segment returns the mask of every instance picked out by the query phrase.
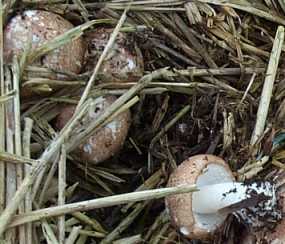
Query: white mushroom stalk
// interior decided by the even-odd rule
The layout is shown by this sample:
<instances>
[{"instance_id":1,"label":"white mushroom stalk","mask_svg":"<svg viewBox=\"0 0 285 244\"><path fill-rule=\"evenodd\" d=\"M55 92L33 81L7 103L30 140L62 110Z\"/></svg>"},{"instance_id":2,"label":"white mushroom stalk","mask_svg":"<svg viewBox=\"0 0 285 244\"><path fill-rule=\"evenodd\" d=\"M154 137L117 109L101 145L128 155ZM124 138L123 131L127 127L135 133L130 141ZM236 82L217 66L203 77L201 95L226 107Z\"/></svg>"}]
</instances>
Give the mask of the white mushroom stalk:
<instances>
[{"instance_id":1,"label":"white mushroom stalk","mask_svg":"<svg viewBox=\"0 0 285 244\"><path fill-rule=\"evenodd\" d=\"M262 194L267 201L272 202L271 200L275 195L272 189L272 185L268 182L263 183L259 184L255 183L250 184L246 184L238 182L227 182L205 186L199 187L199 191L193 193L193 211L197 213L206 214L215 213L220 211L224 209L246 201L250 204L250 200L255 205L257 195Z\"/></svg>"},{"instance_id":2,"label":"white mushroom stalk","mask_svg":"<svg viewBox=\"0 0 285 244\"><path fill-rule=\"evenodd\" d=\"M267 222L271 222L276 221L281 218L280 212L278 209L274 185L269 182L256 182L248 184L237 182L225 182L216 184L203 186L199 187L199 191L194 193L192 197L192 203L193 213L205 215L218 214L227 214L232 213L236 216L243 222L254 228L263 226Z\"/></svg>"}]
</instances>

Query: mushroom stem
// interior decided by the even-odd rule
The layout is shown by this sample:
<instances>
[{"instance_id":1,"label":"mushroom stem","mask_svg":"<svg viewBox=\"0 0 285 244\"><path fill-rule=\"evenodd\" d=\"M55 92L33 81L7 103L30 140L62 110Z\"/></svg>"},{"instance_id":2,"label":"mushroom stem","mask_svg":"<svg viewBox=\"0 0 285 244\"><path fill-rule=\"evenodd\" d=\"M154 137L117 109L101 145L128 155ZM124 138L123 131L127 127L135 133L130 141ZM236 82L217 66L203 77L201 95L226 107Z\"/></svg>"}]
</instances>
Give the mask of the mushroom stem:
<instances>
[{"instance_id":1,"label":"mushroom stem","mask_svg":"<svg viewBox=\"0 0 285 244\"><path fill-rule=\"evenodd\" d=\"M272 184L268 182L256 183L256 182L249 184L234 182L226 182L222 183L199 187L199 191L194 193L193 194L192 201L193 211L197 213L203 214L207 214L216 213L226 208L231 208L234 210L231 212L241 209L245 207L252 207L257 204L261 201L271 200L274 196Z\"/></svg>"}]
</instances>

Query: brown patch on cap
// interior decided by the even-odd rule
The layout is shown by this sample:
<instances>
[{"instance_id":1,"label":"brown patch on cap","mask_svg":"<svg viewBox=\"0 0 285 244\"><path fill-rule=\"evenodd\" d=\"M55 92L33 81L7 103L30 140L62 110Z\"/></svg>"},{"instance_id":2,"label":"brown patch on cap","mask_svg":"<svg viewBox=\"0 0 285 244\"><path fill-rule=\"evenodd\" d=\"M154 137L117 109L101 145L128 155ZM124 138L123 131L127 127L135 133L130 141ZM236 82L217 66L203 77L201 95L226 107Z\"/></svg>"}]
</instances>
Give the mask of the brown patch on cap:
<instances>
[{"instance_id":1,"label":"brown patch on cap","mask_svg":"<svg viewBox=\"0 0 285 244\"><path fill-rule=\"evenodd\" d=\"M181 194L170 196L166 198L166 206L168 207L173 225L179 229L184 228L184 230L187 230L184 235L192 239L210 239L214 233L209 232L205 229L203 229L196 225L192 211L192 193L187 193L185 194ZM181 164L178 167L171 175L168 182L167 186L170 187L181 185L192 184L196 184L197 178L202 174L204 169L210 164L217 164L223 166L231 175L232 173L229 167L224 160L220 158L213 155L196 155L186 160Z\"/></svg>"},{"instance_id":2,"label":"brown patch on cap","mask_svg":"<svg viewBox=\"0 0 285 244\"><path fill-rule=\"evenodd\" d=\"M136 47L134 43L129 40L127 35L123 33L119 33L113 46L109 52L106 58L101 67L102 80L109 82L126 82L137 81L143 74L144 69L143 58L140 50ZM85 39L87 43L86 62L87 60L85 67L87 71L92 71L94 68L108 41L113 30L114 29L102 28L96 28L95 30L87 33Z\"/></svg>"},{"instance_id":3,"label":"brown patch on cap","mask_svg":"<svg viewBox=\"0 0 285 244\"><path fill-rule=\"evenodd\" d=\"M84 143L79 146L75 151L75 152L82 160L94 163L98 163L103 161L109 158L119 151L123 145L126 138L131 121L130 111L129 110L120 114L112 121L105 126L100 129L96 132ZM90 108L86 117L82 120L80 125L76 128L74 133L77 133L85 128L89 125L91 121L99 117L116 99L115 97L111 96L105 97L100 97L95 100L95 105ZM75 110L76 106L70 105L63 108L61 112L57 118L56 127L61 130L71 117Z\"/></svg>"}]
</instances>

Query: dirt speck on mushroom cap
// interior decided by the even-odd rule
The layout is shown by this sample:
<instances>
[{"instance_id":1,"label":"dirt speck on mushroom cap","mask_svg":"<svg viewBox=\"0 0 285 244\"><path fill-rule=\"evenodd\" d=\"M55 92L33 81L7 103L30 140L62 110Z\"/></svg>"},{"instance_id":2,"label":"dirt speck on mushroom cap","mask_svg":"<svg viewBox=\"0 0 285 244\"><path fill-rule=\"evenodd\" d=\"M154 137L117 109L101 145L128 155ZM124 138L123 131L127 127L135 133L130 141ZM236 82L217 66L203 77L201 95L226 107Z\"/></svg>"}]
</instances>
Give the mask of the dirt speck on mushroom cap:
<instances>
[{"instance_id":1,"label":"dirt speck on mushroom cap","mask_svg":"<svg viewBox=\"0 0 285 244\"><path fill-rule=\"evenodd\" d=\"M20 55L27 47L29 42L31 42L32 50L73 28L71 23L60 16L51 12L36 10L28 10L20 14L13 17L7 25L4 31L4 58L6 62L11 62L13 55ZM57 70L78 73L81 71L85 50L83 43L82 38L78 38L72 41L42 57L33 64Z\"/></svg>"},{"instance_id":2,"label":"dirt speck on mushroom cap","mask_svg":"<svg viewBox=\"0 0 285 244\"><path fill-rule=\"evenodd\" d=\"M93 163L98 163L103 161L109 158L119 151L123 145L128 133L128 130L131 122L131 118L130 111L128 110L118 115L114 120L113 120L93 134L86 142L82 144L74 151L83 161L87 161ZM88 124L102 114L116 99L115 97L111 96L107 96L105 97L99 97L94 101L94 105L89 108L88 115L81 121L81 125L74 130L78 133L86 128ZM75 110L76 106L70 105L63 108L61 112L57 117L56 126L59 129L63 128L68 121L71 117Z\"/></svg>"},{"instance_id":3,"label":"dirt speck on mushroom cap","mask_svg":"<svg viewBox=\"0 0 285 244\"><path fill-rule=\"evenodd\" d=\"M136 81L142 76L144 68L143 59L142 55L140 51L136 46L133 41L130 41L127 35L123 33L119 33L115 42L113 46L110 50L108 55L101 67L101 75L103 80L107 82L119 82ZM86 33L85 38L87 45L87 50L85 59L86 61L85 67L86 71L92 71L99 58L103 51L109 39L113 29L100 27Z\"/></svg>"},{"instance_id":4,"label":"dirt speck on mushroom cap","mask_svg":"<svg viewBox=\"0 0 285 244\"><path fill-rule=\"evenodd\" d=\"M196 223L194 215L192 209L192 193L188 193L186 194L182 194L171 196L166 198L166 205L169 209L170 214L173 225L184 232L183 234L192 239L210 239L213 235L212 231L208 231L204 228L198 223ZM176 186L186 184L196 184L199 177L201 175L206 171L209 165L217 165L223 167L228 174L228 175L233 181L235 176L233 176L229 167L224 160L220 158L213 155L196 155L186 160L181 164L178 167L171 175L168 182L168 187ZM184 233L188 233L187 235Z\"/></svg>"}]
</instances>

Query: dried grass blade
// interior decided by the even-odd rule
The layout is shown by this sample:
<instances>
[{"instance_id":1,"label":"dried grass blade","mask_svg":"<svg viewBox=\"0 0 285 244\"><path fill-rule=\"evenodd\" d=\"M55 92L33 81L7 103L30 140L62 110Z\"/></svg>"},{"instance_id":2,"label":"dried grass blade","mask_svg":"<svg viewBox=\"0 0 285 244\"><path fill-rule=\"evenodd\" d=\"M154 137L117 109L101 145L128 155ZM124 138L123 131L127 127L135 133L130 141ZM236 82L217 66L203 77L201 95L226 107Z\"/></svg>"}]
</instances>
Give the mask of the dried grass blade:
<instances>
[{"instance_id":1,"label":"dried grass blade","mask_svg":"<svg viewBox=\"0 0 285 244\"><path fill-rule=\"evenodd\" d=\"M5 126L6 132L6 151L9 153L14 154L14 146L15 148L14 141L15 128L14 107L14 101L12 100L7 103L5 107L5 111L6 127ZM6 178L5 176L6 184L6 206L10 203L17 189L17 180L16 165L14 164L7 163L6 168ZM10 88L13 87L13 78L10 70L7 66L6 70L6 74L5 85L6 93L8 93ZM15 229L12 229L6 232L6 241L9 242L14 242L16 238L18 238L17 234ZM17 211L18 209L19 205L18 207L17 205Z\"/></svg>"},{"instance_id":2,"label":"dried grass blade","mask_svg":"<svg viewBox=\"0 0 285 244\"><path fill-rule=\"evenodd\" d=\"M19 156L22 156L22 145L21 124L20 102L20 68L18 62L16 58L14 58L13 63L12 69L13 75L13 89L15 90L14 103L14 115L15 133L14 137L15 145L15 154ZM24 168L22 164L17 164L16 166L17 180L17 189L19 188L22 183L22 182L24 175ZM20 226L19 229L19 243L22 244L26 244L26 233L25 226ZM19 206L19 212L20 214L25 212L25 205L23 201Z\"/></svg>"},{"instance_id":3,"label":"dried grass blade","mask_svg":"<svg viewBox=\"0 0 285 244\"><path fill-rule=\"evenodd\" d=\"M221 0L196 0L202 3L207 3L217 5L232 7L232 8L241 10L253 15L260 17L279 24L285 25L285 19L281 17L280 17L276 14L272 14L268 11L267 11L254 7L254 5L249 2L245 0L241 1L241 2L238 0L231 0L227 1Z\"/></svg>"},{"instance_id":4,"label":"dried grass blade","mask_svg":"<svg viewBox=\"0 0 285 244\"><path fill-rule=\"evenodd\" d=\"M60 159L59 158L58 169L58 205L62 205L65 204L65 198L66 178L66 154L65 147L66 146L62 145ZM64 244L65 236L65 216L63 215L64 216L60 216L58 220L58 236L59 244Z\"/></svg>"},{"instance_id":5,"label":"dried grass blade","mask_svg":"<svg viewBox=\"0 0 285 244\"><path fill-rule=\"evenodd\" d=\"M76 240L80 233L80 231L82 227L80 226L75 226L77 227L73 227L71 232L70 233L70 234L65 242L65 244L71 244L75 243Z\"/></svg>"},{"instance_id":6,"label":"dried grass blade","mask_svg":"<svg viewBox=\"0 0 285 244\"><path fill-rule=\"evenodd\" d=\"M182 186L172 187L160 189L148 190L144 191L121 194L85 201L75 203L67 204L60 206L52 207L44 209L36 210L30 213L19 216L15 216L9 226L12 227L26 223L39 220L45 218L67 214L79 211L87 211L93 209L114 206L122 204L126 204L132 202L143 201L157 199L165 197L170 195L177 194L187 193L197 191L196 185L184 185Z\"/></svg>"},{"instance_id":7,"label":"dried grass blade","mask_svg":"<svg viewBox=\"0 0 285 244\"><path fill-rule=\"evenodd\" d=\"M121 233L131 225L136 217L142 212L149 202L147 201L143 203L138 203L128 216L123 219L118 226L101 241L100 244L107 244L111 243L120 236Z\"/></svg>"},{"instance_id":8,"label":"dried grass blade","mask_svg":"<svg viewBox=\"0 0 285 244\"><path fill-rule=\"evenodd\" d=\"M33 120L29 118L25 118L24 120L25 122L25 126L23 134L23 140L22 138L23 144L23 153L24 157L26 157L33 162L32 165L34 165L38 162L31 159L30 159L31 155L30 148L31 141L31 137L33 125ZM33 227L32 223L28 223L26 226L26 240L27 244L32 244L33 242ZM32 199L31 190L30 188L26 195L25 202L25 204L26 212L32 211ZM25 175L29 174L31 170L31 165L25 165L24 172L25 170Z\"/></svg>"},{"instance_id":9,"label":"dried grass blade","mask_svg":"<svg viewBox=\"0 0 285 244\"><path fill-rule=\"evenodd\" d=\"M74 212L76 213L72 213L72 216L79 220L80 222L89 226L95 230L95 231L103 233L106 233L106 231L102 226L96 219L92 218L91 218L85 214L80 212Z\"/></svg>"},{"instance_id":10,"label":"dried grass blade","mask_svg":"<svg viewBox=\"0 0 285 244\"><path fill-rule=\"evenodd\" d=\"M29 190L31 185L35 180L38 175L49 161L59 149L62 144L67 138L72 130L79 120L87 110L88 106L89 108L90 101L87 101L85 106L82 106L81 110L77 115L65 128L61 135L48 147L46 149L39 160L39 163L33 167L30 173L26 176L21 185L0 216L0 237L2 237L4 233L9 222L16 211L19 205L24 198L26 194Z\"/></svg>"},{"instance_id":11,"label":"dried grass blade","mask_svg":"<svg viewBox=\"0 0 285 244\"><path fill-rule=\"evenodd\" d=\"M24 156L20 156L10 153L4 152L0 152L0 160L3 161L1 160L11 163L15 163L32 165L37 163L37 161Z\"/></svg>"},{"instance_id":12,"label":"dried grass blade","mask_svg":"<svg viewBox=\"0 0 285 244\"><path fill-rule=\"evenodd\" d=\"M280 26L279 26L276 33L275 40L273 44L272 50L268 65L262 92L258 109L256 122L254 130L252 136L251 141L251 145L254 145L258 140L262 134L263 133L266 122L271 99L273 90L273 87L276 75L283 44L284 40L285 33L284 32L284 27Z\"/></svg>"},{"instance_id":13,"label":"dried grass blade","mask_svg":"<svg viewBox=\"0 0 285 244\"><path fill-rule=\"evenodd\" d=\"M5 96L4 83L4 70L3 51L3 30L4 22L3 24L4 17L2 0L0 0L0 101L3 96ZM5 164L0 158L0 212L4 209L5 205ZM5 106L4 104L0 102L0 150L3 151L5 150Z\"/></svg>"},{"instance_id":14,"label":"dried grass blade","mask_svg":"<svg viewBox=\"0 0 285 244\"><path fill-rule=\"evenodd\" d=\"M45 237L45 241L46 240L48 244L59 244L58 240L57 240L55 235L51 227L47 222L46 220L43 220L41 226L42 226L42 230Z\"/></svg>"}]
</instances>

